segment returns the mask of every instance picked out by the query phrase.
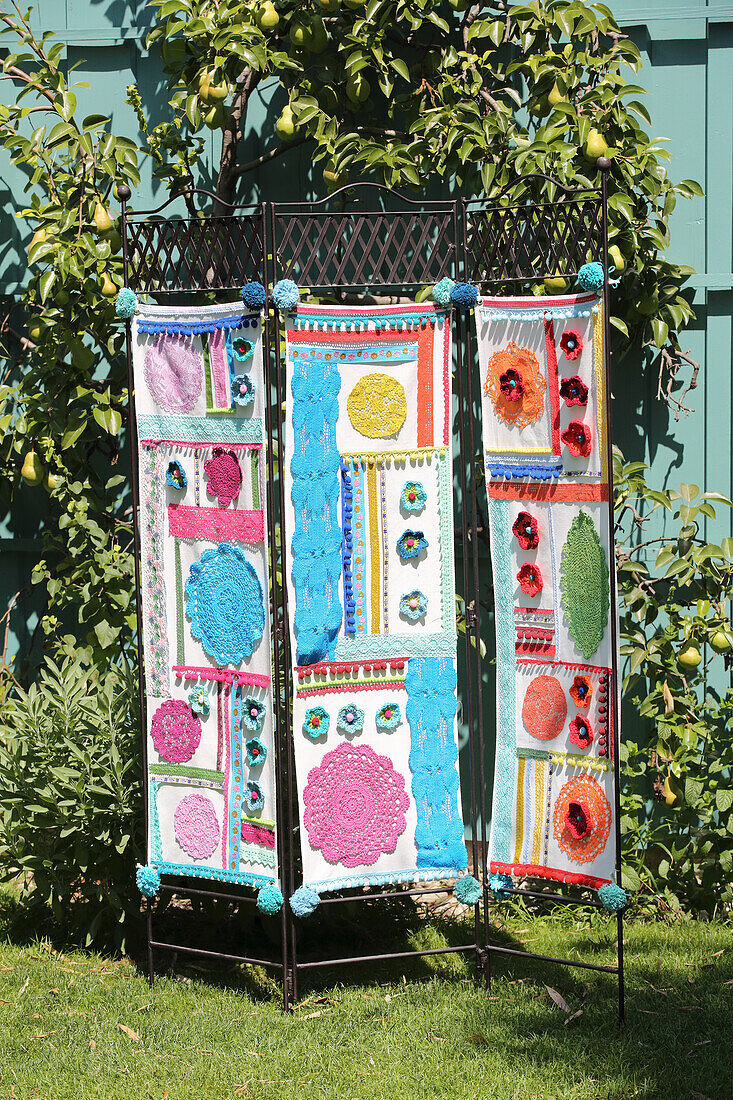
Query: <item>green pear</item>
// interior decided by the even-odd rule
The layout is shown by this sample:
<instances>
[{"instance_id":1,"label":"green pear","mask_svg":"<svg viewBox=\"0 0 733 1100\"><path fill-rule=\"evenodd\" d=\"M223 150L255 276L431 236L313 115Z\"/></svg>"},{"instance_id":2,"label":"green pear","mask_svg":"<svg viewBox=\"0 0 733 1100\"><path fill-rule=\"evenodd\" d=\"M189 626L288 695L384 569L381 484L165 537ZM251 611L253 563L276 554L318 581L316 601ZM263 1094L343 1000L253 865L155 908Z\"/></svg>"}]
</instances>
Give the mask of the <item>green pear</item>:
<instances>
[{"instance_id":1,"label":"green pear","mask_svg":"<svg viewBox=\"0 0 733 1100\"><path fill-rule=\"evenodd\" d=\"M21 475L23 479L28 485L35 486L42 482L45 474L45 470L42 462L37 453L32 450L26 453L21 471Z\"/></svg>"},{"instance_id":2,"label":"green pear","mask_svg":"<svg viewBox=\"0 0 733 1100\"><path fill-rule=\"evenodd\" d=\"M353 104L357 105L363 103L369 96L371 88L368 79L364 76L362 72L349 77L346 84L346 95Z\"/></svg>"},{"instance_id":3,"label":"green pear","mask_svg":"<svg viewBox=\"0 0 733 1100\"><path fill-rule=\"evenodd\" d=\"M609 147L603 136L598 129L592 128L589 132L584 148L584 156L590 161L594 161L601 157L608 156Z\"/></svg>"},{"instance_id":4,"label":"green pear","mask_svg":"<svg viewBox=\"0 0 733 1100\"><path fill-rule=\"evenodd\" d=\"M548 276L550 275L544 277L544 286L547 293L555 293L567 291L569 287L569 281L567 278L560 276Z\"/></svg>"},{"instance_id":5,"label":"green pear","mask_svg":"<svg viewBox=\"0 0 733 1100\"><path fill-rule=\"evenodd\" d=\"M556 81L547 97L549 103L552 107L556 107L560 103L564 101L564 96Z\"/></svg>"},{"instance_id":6,"label":"green pear","mask_svg":"<svg viewBox=\"0 0 733 1100\"><path fill-rule=\"evenodd\" d=\"M294 137L296 129L292 107L287 103L275 124L275 129L279 137L284 141L290 141Z\"/></svg>"},{"instance_id":7,"label":"green pear","mask_svg":"<svg viewBox=\"0 0 733 1100\"><path fill-rule=\"evenodd\" d=\"M298 48L305 47L309 39L309 34L305 26L299 23L293 23L290 28L289 37L292 44Z\"/></svg>"},{"instance_id":8,"label":"green pear","mask_svg":"<svg viewBox=\"0 0 733 1100\"><path fill-rule=\"evenodd\" d=\"M272 0L267 0L259 10L256 19L260 29L266 32L274 30L279 24L280 18Z\"/></svg>"},{"instance_id":9,"label":"green pear","mask_svg":"<svg viewBox=\"0 0 733 1100\"><path fill-rule=\"evenodd\" d=\"M613 263L616 275L622 273L626 267L626 260L618 245L612 243L608 250L608 254L610 262Z\"/></svg>"},{"instance_id":10,"label":"green pear","mask_svg":"<svg viewBox=\"0 0 733 1100\"><path fill-rule=\"evenodd\" d=\"M112 228L113 222L106 207L101 203L97 203L94 211L93 220L98 234L103 234L107 232Z\"/></svg>"}]
</instances>

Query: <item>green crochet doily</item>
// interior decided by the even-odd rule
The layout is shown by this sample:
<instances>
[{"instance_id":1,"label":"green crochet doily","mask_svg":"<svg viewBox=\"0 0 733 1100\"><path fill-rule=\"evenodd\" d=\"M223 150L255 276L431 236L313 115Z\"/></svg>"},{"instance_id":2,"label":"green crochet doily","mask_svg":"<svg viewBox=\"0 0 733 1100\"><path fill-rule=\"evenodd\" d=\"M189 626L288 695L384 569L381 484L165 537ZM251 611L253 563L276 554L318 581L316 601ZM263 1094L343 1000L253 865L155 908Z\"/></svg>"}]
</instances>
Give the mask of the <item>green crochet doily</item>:
<instances>
[{"instance_id":1,"label":"green crochet doily","mask_svg":"<svg viewBox=\"0 0 733 1100\"><path fill-rule=\"evenodd\" d=\"M582 509L572 523L562 551L560 587L564 610L569 622L569 632L586 661L596 652L603 638L607 622L610 603L609 594L609 570L601 540L591 517Z\"/></svg>"}]
</instances>

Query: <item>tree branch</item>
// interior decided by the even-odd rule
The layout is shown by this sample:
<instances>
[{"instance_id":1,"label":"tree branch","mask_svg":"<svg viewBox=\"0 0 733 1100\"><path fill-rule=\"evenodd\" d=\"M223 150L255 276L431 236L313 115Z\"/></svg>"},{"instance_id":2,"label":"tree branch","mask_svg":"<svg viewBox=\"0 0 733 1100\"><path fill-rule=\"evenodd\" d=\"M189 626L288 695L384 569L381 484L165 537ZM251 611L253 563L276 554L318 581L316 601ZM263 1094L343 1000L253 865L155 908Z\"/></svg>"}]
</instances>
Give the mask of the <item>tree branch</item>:
<instances>
[{"instance_id":1,"label":"tree branch","mask_svg":"<svg viewBox=\"0 0 733 1100\"><path fill-rule=\"evenodd\" d=\"M302 144L308 139L309 135L305 134L297 137L286 144L282 144L268 151L254 160L244 164L236 164L231 168L232 175L236 178L265 164Z\"/></svg>"}]
</instances>

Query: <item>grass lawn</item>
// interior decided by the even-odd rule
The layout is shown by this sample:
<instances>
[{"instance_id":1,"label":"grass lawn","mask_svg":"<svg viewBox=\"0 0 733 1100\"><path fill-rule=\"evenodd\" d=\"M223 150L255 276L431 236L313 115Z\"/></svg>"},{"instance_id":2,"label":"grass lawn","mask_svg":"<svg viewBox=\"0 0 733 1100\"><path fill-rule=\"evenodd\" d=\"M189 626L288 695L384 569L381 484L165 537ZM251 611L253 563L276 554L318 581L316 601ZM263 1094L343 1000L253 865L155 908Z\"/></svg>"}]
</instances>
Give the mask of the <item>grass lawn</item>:
<instances>
[{"instance_id":1,"label":"grass lawn","mask_svg":"<svg viewBox=\"0 0 733 1100\"><path fill-rule=\"evenodd\" d=\"M305 990L292 1017L281 1012L277 985L258 970L227 971L179 961L175 975L161 971L152 991L134 961L54 948L48 940L0 940L0 1098L48 1100L224 1098L449 1098L724 1098L733 1097L733 940L729 924L697 923L638 923L627 925L627 1025L619 1032L616 1023L616 984L612 976L494 957L491 991L473 982L471 963L458 956L333 972ZM568 913L547 921L504 907L491 911L496 941L556 955L577 950L586 961L613 962L613 921L596 915L576 921ZM417 933L423 944L438 944L466 934L456 921L434 919ZM569 1012L556 1005L544 983L565 998Z\"/></svg>"}]
</instances>

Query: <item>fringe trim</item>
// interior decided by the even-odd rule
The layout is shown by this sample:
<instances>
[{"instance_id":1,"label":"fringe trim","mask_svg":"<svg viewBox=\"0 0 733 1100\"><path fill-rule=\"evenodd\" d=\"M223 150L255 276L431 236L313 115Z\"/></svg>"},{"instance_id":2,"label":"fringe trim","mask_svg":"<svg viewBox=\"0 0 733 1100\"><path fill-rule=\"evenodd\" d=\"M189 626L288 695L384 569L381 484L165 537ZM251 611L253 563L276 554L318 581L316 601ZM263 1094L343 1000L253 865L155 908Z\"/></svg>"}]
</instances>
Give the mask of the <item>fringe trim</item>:
<instances>
[{"instance_id":1,"label":"fringe trim","mask_svg":"<svg viewBox=\"0 0 733 1100\"><path fill-rule=\"evenodd\" d=\"M611 881L607 878L600 878L588 875L530 864L503 863L491 861L489 870L493 873L506 874L518 877L524 877L529 876L597 889L602 885Z\"/></svg>"}]
</instances>

